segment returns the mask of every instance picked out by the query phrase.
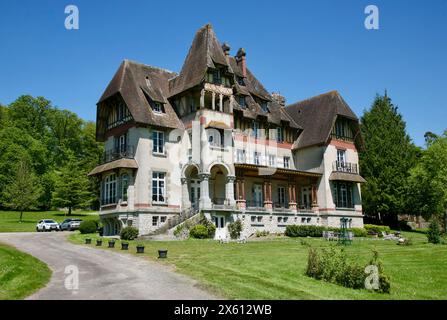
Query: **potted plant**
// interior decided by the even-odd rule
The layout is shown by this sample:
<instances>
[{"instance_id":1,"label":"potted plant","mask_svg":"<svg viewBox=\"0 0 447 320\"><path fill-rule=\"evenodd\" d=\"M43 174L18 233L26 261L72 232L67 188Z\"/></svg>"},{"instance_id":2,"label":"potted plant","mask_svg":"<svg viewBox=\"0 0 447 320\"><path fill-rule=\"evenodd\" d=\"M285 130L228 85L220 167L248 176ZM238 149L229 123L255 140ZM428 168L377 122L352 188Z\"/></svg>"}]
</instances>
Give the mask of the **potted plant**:
<instances>
[{"instance_id":1,"label":"potted plant","mask_svg":"<svg viewBox=\"0 0 447 320\"><path fill-rule=\"evenodd\" d=\"M96 246L102 246L102 239L97 239L96 242Z\"/></svg>"},{"instance_id":2,"label":"potted plant","mask_svg":"<svg viewBox=\"0 0 447 320\"><path fill-rule=\"evenodd\" d=\"M128 250L129 243L127 242L122 242L121 245L121 250Z\"/></svg>"},{"instance_id":3,"label":"potted plant","mask_svg":"<svg viewBox=\"0 0 447 320\"><path fill-rule=\"evenodd\" d=\"M91 244L91 238L86 238L85 240L85 244Z\"/></svg>"},{"instance_id":4,"label":"potted plant","mask_svg":"<svg viewBox=\"0 0 447 320\"><path fill-rule=\"evenodd\" d=\"M144 253L144 248L146 247L142 244L137 244L136 249L137 249L137 253Z\"/></svg>"},{"instance_id":5,"label":"potted plant","mask_svg":"<svg viewBox=\"0 0 447 320\"><path fill-rule=\"evenodd\" d=\"M113 239L112 239L108 241L108 248L114 248L115 244L115 240Z\"/></svg>"},{"instance_id":6,"label":"potted plant","mask_svg":"<svg viewBox=\"0 0 447 320\"><path fill-rule=\"evenodd\" d=\"M166 249L159 249L158 252L158 256L159 254L158 258L167 258L167 254L168 250Z\"/></svg>"}]
</instances>

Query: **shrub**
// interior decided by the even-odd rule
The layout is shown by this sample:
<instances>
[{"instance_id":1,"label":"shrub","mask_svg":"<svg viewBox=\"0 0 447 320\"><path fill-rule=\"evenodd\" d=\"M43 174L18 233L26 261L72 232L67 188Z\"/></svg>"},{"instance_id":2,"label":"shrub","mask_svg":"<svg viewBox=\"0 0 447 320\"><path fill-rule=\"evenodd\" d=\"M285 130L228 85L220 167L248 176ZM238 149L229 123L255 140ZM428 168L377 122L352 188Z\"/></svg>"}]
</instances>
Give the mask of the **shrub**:
<instances>
[{"instance_id":1,"label":"shrub","mask_svg":"<svg viewBox=\"0 0 447 320\"><path fill-rule=\"evenodd\" d=\"M429 226L429 228L427 232L427 238L429 243L438 244L441 242L441 235L439 225L437 221L436 220L432 220Z\"/></svg>"},{"instance_id":2,"label":"shrub","mask_svg":"<svg viewBox=\"0 0 447 320\"><path fill-rule=\"evenodd\" d=\"M363 228L352 228L348 230L351 231L355 237L367 237L367 230Z\"/></svg>"},{"instance_id":3,"label":"shrub","mask_svg":"<svg viewBox=\"0 0 447 320\"><path fill-rule=\"evenodd\" d=\"M242 230L242 224L240 220L238 218L237 220L229 224L228 227L229 232L232 239L238 239Z\"/></svg>"},{"instance_id":4,"label":"shrub","mask_svg":"<svg viewBox=\"0 0 447 320\"><path fill-rule=\"evenodd\" d=\"M359 289L365 287L365 282L367 275L365 272L365 268L355 263L349 262L343 249L337 250L333 247L321 249L321 253L314 248L310 248L308 254L308 264L305 272L307 276L320 280L323 280L350 288ZM377 266L379 281L379 285L378 292L389 293L390 289L390 280L383 272L383 268L382 264L378 259L378 255L377 251L374 251L374 255L369 264Z\"/></svg>"},{"instance_id":5,"label":"shrub","mask_svg":"<svg viewBox=\"0 0 447 320\"><path fill-rule=\"evenodd\" d=\"M257 230L256 233L256 237L264 237L268 235L269 235L269 231L264 230L260 231L262 230Z\"/></svg>"},{"instance_id":6,"label":"shrub","mask_svg":"<svg viewBox=\"0 0 447 320\"><path fill-rule=\"evenodd\" d=\"M201 224L198 224L196 225L190 229L189 233L190 237L198 239L204 239L209 237L209 231L207 227Z\"/></svg>"},{"instance_id":7,"label":"shrub","mask_svg":"<svg viewBox=\"0 0 447 320\"><path fill-rule=\"evenodd\" d=\"M322 237L323 232L325 228L321 226L317 226L297 225L288 225L286 228L285 235L291 237Z\"/></svg>"},{"instance_id":8,"label":"shrub","mask_svg":"<svg viewBox=\"0 0 447 320\"><path fill-rule=\"evenodd\" d=\"M368 234L373 233L377 233L380 237L384 236L382 234L382 232L390 233L391 231L390 227L388 226L375 225L369 224L365 224L364 227Z\"/></svg>"},{"instance_id":9,"label":"shrub","mask_svg":"<svg viewBox=\"0 0 447 320\"><path fill-rule=\"evenodd\" d=\"M87 220L80 223L79 230L81 234L87 234L96 233L98 228L98 222L93 220Z\"/></svg>"},{"instance_id":10,"label":"shrub","mask_svg":"<svg viewBox=\"0 0 447 320\"><path fill-rule=\"evenodd\" d=\"M123 240L133 240L138 237L139 231L134 227L129 226L124 228L123 228L120 233L120 238Z\"/></svg>"},{"instance_id":11,"label":"shrub","mask_svg":"<svg viewBox=\"0 0 447 320\"><path fill-rule=\"evenodd\" d=\"M214 238L216 228L214 224L209 220L205 217L203 213L201 213L199 222L197 223L204 226L207 228L207 232L208 232L207 238Z\"/></svg>"}]
</instances>

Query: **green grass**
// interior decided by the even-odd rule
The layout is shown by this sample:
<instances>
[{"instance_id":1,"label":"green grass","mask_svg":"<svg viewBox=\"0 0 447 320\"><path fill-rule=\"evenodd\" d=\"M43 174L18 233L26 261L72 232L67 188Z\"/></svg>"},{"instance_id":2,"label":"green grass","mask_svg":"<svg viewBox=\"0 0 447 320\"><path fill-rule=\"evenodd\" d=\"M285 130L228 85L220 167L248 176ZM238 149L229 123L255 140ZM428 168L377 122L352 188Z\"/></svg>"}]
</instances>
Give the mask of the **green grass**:
<instances>
[{"instance_id":1,"label":"green grass","mask_svg":"<svg viewBox=\"0 0 447 320\"><path fill-rule=\"evenodd\" d=\"M85 220L99 219L97 213L93 212L78 211L74 211L71 216L66 216L66 213L61 211L52 211L30 212L24 212L22 222L19 222L20 212L10 211L0 211L0 232L30 232L35 231L35 228L38 221L42 219L53 219L58 222L61 222L67 218L77 218Z\"/></svg>"},{"instance_id":2,"label":"green grass","mask_svg":"<svg viewBox=\"0 0 447 320\"><path fill-rule=\"evenodd\" d=\"M0 243L0 300L22 299L36 291L47 283L51 276L51 272L47 265L39 260L10 246Z\"/></svg>"},{"instance_id":3,"label":"green grass","mask_svg":"<svg viewBox=\"0 0 447 320\"><path fill-rule=\"evenodd\" d=\"M433 245L427 243L425 235L418 233L403 233L413 240L413 246L399 246L393 241L386 241L379 239L358 239L351 245L346 247L347 254L351 259L366 265L372 255L372 249L377 249L383 262L385 272L391 279L391 294L381 294L363 290L355 290L307 277L304 273L307 263L308 247L301 244L302 239L280 237L268 240L254 240L244 244L231 243L227 244L220 244L212 240L194 240L163 242L145 241L145 256L152 260L175 266L178 271L196 279L205 287L226 298L235 299L447 299L447 245ZM326 247L334 244L321 239L307 239L305 241L314 247ZM86 237L93 237L92 247L97 236L88 236L77 233L70 236L70 241L81 244ZM157 249L168 248L168 258L162 261L157 259ZM136 241L130 241L129 252L135 253ZM121 244L117 241L115 249L104 250L119 250ZM103 247L108 245L104 242Z\"/></svg>"}]
</instances>

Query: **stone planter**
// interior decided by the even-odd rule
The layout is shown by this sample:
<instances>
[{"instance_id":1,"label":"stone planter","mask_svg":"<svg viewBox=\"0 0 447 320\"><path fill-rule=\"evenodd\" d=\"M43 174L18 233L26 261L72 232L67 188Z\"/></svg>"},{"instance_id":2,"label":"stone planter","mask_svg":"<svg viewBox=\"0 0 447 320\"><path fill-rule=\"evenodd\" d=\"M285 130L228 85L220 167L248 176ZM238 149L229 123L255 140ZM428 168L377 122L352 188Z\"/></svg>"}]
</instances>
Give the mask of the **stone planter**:
<instances>
[{"instance_id":1,"label":"stone planter","mask_svg":"<svg viewBox=\"0 0 447 320\"><path fill-rule=\"evenodd\" d=\"M115 241L108 241L108 248L114 248L115 246Z\"/></svg>"},{"instance_id":2,"label":"stone planter","mask_svg":"<svg viewBox=\"0 0 447 320\"><path fill-rule=\"evenodd\" d=\"M161 249L159 250L158 251L158 258L167 258L167 254L168 250L166 249Z\"/></svg>"},{"instance_id":3,"label":"stone planter","mask_svg":"<svg viewBox=\"0 0 447 320\"><path fill-rule=\"evenodd\" d=\"M127 243L121 243L121 250L128 250L128 248L129 244Z\"/></svg>"},{"instance_id":4,"label":"stone planter","mask_svg":"<svg viewBox=\"0 0 447 320\"><path fill-rule=\"evenodd\" d=\"M96 246L102 246L102 240L101 239L97 239L96 242Z\"/></svg>"},{"instance_id":5,"label":"stone planter","mask_svg":"<svg viewBox=\"0 0 447 320\"><path fill-rule=\"evenodd\" d=\"M85 240L85 244L91 244L91 238L86 238Z\"/></svg>"},{"instance_id":6,"label":"stone planter","mask_svg":"<svg viewBox=\"0 0 447 320\"><path fill-rule=\"evenodd\" d=\"M137 249L137 253L144 253L144 249L145 247L141 245L139 245L135 248Z\"/></svg>"}]
</instances>

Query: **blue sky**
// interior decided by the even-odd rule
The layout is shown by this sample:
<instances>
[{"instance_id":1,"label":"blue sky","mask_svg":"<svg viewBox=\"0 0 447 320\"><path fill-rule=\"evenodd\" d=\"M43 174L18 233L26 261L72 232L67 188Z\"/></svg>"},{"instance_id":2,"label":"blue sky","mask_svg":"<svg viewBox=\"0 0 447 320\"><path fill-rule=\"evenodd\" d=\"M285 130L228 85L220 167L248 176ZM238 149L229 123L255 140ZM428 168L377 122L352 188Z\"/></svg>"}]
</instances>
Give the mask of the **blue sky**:
<instances>
[{"instance_id":1,"label":"blue sky","mask_svg":"<svg viewBox=\"0 0 447 320\"><path fill-rule=\"evenodd\" d=\"M424 144L423 134L427 131L440 133L447 128L447 105L445 96L447 91L447 1L374 1L351 0L337 1L171 1L87 1L75 0L0 1L0 103L7 104L22 94L40 95L50 99L56 106L69 109L86 120L95 120L97 101L123 59L130 59L179 72L197 28L211 22L220 41L229 43L234 55L240 46L246 49L248 66L270 91L280 91L290 103L336 89L359 116L370 106L376 93L382 93L386 89L404 117L411 137L419 146ZM64 9L67 4L76 4L80 12L80 29L68 31L64 26L65 16ZM377 5L380 11L380 30L366 30L364 8L369 4Z\"/></svg>"}]
</instances>

